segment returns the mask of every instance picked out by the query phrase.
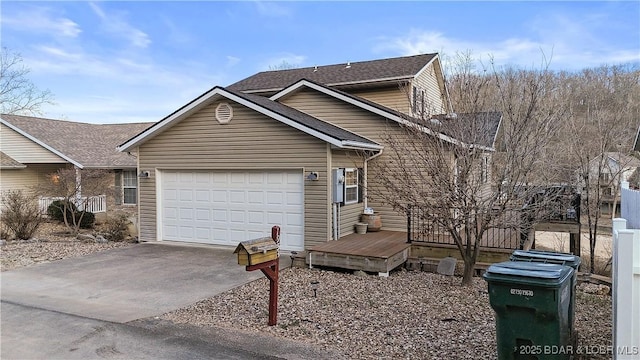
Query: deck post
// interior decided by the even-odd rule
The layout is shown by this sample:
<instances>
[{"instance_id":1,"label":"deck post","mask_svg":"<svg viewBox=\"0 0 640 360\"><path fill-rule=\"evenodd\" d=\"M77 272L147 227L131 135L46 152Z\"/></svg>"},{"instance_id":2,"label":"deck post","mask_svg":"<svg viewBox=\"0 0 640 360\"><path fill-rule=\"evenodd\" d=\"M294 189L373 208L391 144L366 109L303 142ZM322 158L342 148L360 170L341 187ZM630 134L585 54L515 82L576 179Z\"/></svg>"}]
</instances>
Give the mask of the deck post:
<instances>
[{"instance_id":1,"label":"deck post","mask_svg":"<svg viewBox=\"0 0 640 360\"><path fill-rule=\"evenodd\" d=\"M411 225L411 205L410 203L407 207L407 243L411 243L412 242L411 237L411 230L412 232Z\"/></svg>"}]
</instances>

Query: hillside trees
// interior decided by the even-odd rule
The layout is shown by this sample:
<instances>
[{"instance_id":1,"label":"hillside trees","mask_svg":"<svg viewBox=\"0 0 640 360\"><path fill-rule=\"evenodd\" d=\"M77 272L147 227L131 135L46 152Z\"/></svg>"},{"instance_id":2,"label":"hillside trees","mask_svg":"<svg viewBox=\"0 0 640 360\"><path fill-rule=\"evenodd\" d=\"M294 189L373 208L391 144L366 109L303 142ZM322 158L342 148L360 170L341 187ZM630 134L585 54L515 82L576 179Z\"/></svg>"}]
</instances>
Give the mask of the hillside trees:
<instances>
[{"instance_id":1,"label":"hillside trees","mask_svg":"<svg viewBox=\"0 0 640 360\"><path fill-rule=\"evenodd\" d=\"M574 73L563 72L556 75L556 83L568 112L562 120L560 130L548 149L546 162L554 171L553 177L555 181L575 184L582 192L582 211L589 237L590 257L590 271L594 272L595 249L597 241L597 231L602 219L602 211L606 201L611 205L611 214L615 217L616 200L620 192L620 175L633 159L627 155L631 152L632 144L640 119L640 69L636 66L603 66Z\"/></svg>"},{"instance_id":2,"label":"hillside trees","mask_svg":"<svg viewBox=\"0 0 640 360\"><path fill-rule=\"evenodd\" d=\"M478 71L472 64L473 60L467 53L458 58L449 87L457 116L433 118L433 114L426 114L419 119L409 118L401 133L387 131L385 137L385 156L373 164L380 178L373 186L381 186L375 193L386 203L403 212L420 210L425 224L434 224L445 230L458 249L464 264L462 285L470 284L481 247L490 229L522 225L519 216L513 216L513 203L522 204L537 190L521 185L532 183L549 140L554 134L563 115L563 108L556 97L554 75L545 68L533 71L510 68L498 70L492 67ZM500 132L500 155L496 154L493 141L496 130L496 116L502 120ZM498 164L491 175L488 167L493 156ZM540 215L531 207L531 218Z\"/></svg>"}]
</instances>

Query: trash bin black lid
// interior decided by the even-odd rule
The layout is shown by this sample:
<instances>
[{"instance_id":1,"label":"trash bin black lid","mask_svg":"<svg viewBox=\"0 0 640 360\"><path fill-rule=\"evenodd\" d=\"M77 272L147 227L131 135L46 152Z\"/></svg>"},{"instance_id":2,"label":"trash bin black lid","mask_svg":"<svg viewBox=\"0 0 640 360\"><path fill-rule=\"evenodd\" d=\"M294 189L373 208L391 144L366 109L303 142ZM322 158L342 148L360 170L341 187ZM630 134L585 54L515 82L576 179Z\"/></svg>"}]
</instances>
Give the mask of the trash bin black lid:
<instances>
[{"instance_id":1,"label":"trash bin black lid","mask_svg":"<svg viewBox=\"0 0 640 360\"><path fill-rule=\"evenodd\" d=\"M573 269L568 266L558 264L554 264L535 262L527 262L509 261L491 265L486 271L483 277L486 281L491 282L514 283L532 285L543 287L558 287L573 275Z\"/></svg>"},{"instance_id":2,"label":"trash bin black lid","mask_svg":"<svg viewBox=\"0 0 640 360\"><path fill-rule=\"evenodd\" d=\"M581 263L581 258L572 254L558 253L545 251L531 250L526 251L522 250L515 250L512 254L510 258L511 261L527 261L558 264L571 266L575 270L577 270Z\"/></svg>"}]
</instances>

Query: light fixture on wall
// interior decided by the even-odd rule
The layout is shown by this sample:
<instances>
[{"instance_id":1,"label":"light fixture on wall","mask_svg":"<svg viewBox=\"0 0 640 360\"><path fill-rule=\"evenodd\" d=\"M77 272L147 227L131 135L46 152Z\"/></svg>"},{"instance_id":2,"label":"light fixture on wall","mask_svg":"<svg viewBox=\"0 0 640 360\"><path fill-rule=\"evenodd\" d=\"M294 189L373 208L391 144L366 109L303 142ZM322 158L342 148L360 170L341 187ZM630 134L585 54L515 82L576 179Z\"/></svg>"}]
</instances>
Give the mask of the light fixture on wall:
<instances>
[{"instance_id":1,"label":"light fixture on wall","mask_svg":"<svg viewBox=\"0 0 640 360\"><path fill-rule=\"evenodd\" d=\"M140 173L138 175L139 178L148 178L150 176L149 171L140 171Z\"/></svg>"},{"instance_id":2,"label":"light fixture on wall","mask_svg":"<svg viewBox=\"0 0 640 360\"><path fill-rule=\"evenodd\" d=\"M317 172L312 172L314 171L310 172L309 173L306 177L306 180L312 181L316 181L319 180L319 176Z\"/></svg>"}]
</instances>

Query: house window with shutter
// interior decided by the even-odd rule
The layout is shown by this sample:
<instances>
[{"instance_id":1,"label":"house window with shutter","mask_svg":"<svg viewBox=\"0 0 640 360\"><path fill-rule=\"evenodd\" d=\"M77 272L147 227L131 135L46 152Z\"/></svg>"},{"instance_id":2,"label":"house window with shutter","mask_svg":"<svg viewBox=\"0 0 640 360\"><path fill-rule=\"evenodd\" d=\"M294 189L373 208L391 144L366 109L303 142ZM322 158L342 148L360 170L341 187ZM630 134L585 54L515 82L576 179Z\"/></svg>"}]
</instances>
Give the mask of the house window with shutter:
<instances>
[{"instance_id":1,"label":"house window with shutter","mask_svg":"<svg viewBox=\"0 0 640 360\"><path fill-rule=\"evenodd\" d=\"M137 203L137 176L136 171L130 171L126 170L122 172L123 197L123 204L131 204L133 205Z\"/></svg>"}]
</instances>

